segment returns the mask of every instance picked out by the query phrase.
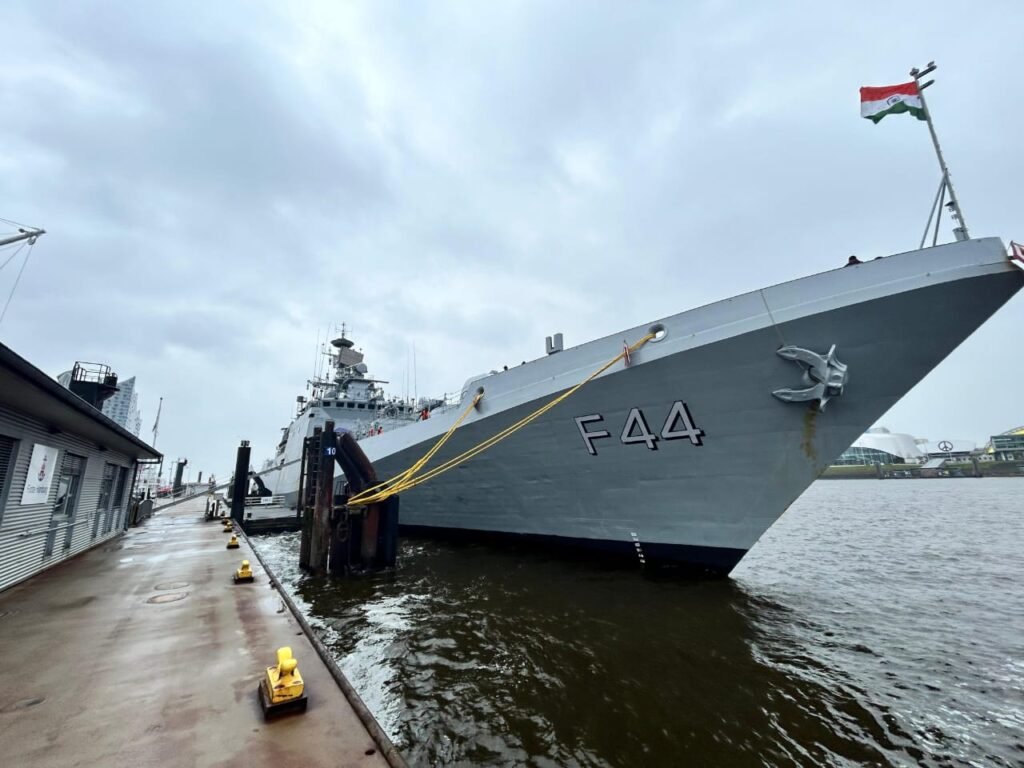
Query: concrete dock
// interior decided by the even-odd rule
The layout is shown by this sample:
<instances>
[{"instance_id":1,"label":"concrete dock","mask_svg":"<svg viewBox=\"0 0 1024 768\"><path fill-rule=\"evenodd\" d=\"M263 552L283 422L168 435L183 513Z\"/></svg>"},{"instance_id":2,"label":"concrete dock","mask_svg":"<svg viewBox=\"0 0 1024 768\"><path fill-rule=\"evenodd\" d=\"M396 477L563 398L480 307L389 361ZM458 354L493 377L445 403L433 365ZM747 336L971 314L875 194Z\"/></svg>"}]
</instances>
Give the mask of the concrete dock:
<instances>
[{"instance_id":1,"label":"concrete dock","mask_svg":"<svg viewBox=\"0 0 1024 768\"><path fill-rule=\"evenodd\" d=\"M228 538L218 523L202 522L202 499L158 513L139 528L0 593L0 751L3 765L18 766L307 766L387 766L386 744L376 743L287 608L243 538L240 549L226 550ZM292 646L310 700L307 712L265 722L257 698L256 687L280 646ZM256 583L235 585L231 577L242 559L250 559Z\"/></svg>"}]
</instances>

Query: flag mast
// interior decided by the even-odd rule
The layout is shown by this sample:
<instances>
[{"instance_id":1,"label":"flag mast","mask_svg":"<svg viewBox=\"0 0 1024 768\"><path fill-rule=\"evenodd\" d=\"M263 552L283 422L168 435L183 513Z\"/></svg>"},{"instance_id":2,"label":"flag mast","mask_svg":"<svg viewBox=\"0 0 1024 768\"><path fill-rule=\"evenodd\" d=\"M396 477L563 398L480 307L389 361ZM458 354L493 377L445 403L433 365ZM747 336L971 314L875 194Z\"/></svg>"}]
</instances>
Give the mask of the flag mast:
<instances>
[{"instance_id":1,"label":"flag mast","mask_svg":"<svg viewBox=\"0 0 1024 768\"><path fill-rule=\"evenodd\" d=\"M158 427L161 413L162 409L162 397L160 397L158 407L158 411L152 430L153 438L152 442L152 446L155 447L158 434Z\"/></svg>"},{"instance_id":2,"label":"flag mast","mask_svg":"<svg viewBox=\"0 0 1024 768\"><path fill-rule=\"evenodd\" d=\"M941 169L944 187L948 190L950 198L949 206L958 226L955 226L953 231L956 240L961 241L969 239L968 230L958 200L951 182L950 174L941 150L930 112L927 106L923 91L935 81L930 80L922 84L920 80L936 69L937 65L932 61L922 70L915 68L911 69L909 74L913 77L918 87L918 94L921 100L922 107Z\"/></svg>"},{"instance_id":3,"label":"flag mast","mask_svg":"<svg viewBox=\"0 0 1024 768\"><path fill-rule=\"evenodd\" d=\"M157 415L152 430L153 437L152 445L155 449L157 439L159 422L162 409L162 397L160 397ZM157 479L157 493L159 493L159 489L162 481L162 473L163 457L161 453Z\"/></svg>"}]
</instances>

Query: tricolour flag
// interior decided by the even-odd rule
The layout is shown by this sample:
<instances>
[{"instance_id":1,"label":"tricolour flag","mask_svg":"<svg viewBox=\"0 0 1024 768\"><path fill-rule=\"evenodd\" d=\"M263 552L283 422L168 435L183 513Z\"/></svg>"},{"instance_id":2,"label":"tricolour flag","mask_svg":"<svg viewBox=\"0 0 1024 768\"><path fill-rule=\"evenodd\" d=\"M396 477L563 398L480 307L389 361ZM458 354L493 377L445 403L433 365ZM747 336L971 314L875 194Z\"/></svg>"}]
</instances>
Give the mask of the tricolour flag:
<instances>
[{"instance_id":1,"label":"tricolour flag","mask_svg":"<svg viewBox=\"0 0 1024 768\"><path fill-rule=\"evenodd\" d=\"M1024 264L1024 245L1011 241L1011 251L1010 258L1018 261Z\"/></svg>"},{"instance_id":2,"label":"tricolour flag","mask_svg":"<svg viewBox=\"0 0 1024 768\"><path fill-rule=\"evenodd\" d=\"M871 120L876 123L889 114L908 112L920 120L926 119L919 89L915 80L907 83L892 86L872 87L864 87L860 88L861 110L861 116Z\"/></svg>"}]
</instances>

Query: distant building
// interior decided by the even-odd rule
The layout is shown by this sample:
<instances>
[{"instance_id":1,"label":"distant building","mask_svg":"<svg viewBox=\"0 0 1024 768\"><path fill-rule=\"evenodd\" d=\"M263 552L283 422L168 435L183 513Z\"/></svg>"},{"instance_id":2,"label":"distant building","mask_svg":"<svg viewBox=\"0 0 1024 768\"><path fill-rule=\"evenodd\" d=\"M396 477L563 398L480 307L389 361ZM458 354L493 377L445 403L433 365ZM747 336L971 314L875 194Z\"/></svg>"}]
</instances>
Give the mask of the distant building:
<instances>
[{"instance_id":1,"label":"distant building","mask_svg":"<svg viewBox=\"0 0 1024 768\"><path fill-rule=\"evenodd\" d=\"M921 446L921 441L908 434L902 433L893 433L883 427L870 429L853 443L839 458L834 464L839 465L861 465L919 463L927 457Z\"/></svg>"},{"instance_id":2,"label":"distant building","mask_svg":"<svg viewBox=\"0 0 1024 768\"><path fill-rule=\"evenodd\" d=\"M139 436L142 421L138 406L138 395L134 388L136 380L134 376L128 379L118 382L118 391L103 402L101 410L107 416L134 435ZM72 376L72 371L67 371L58 375L57 382L66 388L70 388Z\"/></svg>"},{"instance_id":3,"label":"distant building","mask_svg":"<svg viewBox=\"0 0 1024 768\"><path fill-rule=\"evenodd\" d=\"M963 439L943 439L927 442L924 447L930 459L969 459L977 450L977 445L975 441Z\"/></svg>"},{"instance_id":4,"label":"distant building","mask_svg":"<svg viewBox=\"0 0 1024 768\"><path fill-rule=\"evenodd\" d=\"M1024 460L1024 427L1018 427L992 437L985 451L990 454L998 461L1017 461Z\"/></svg>"},{"instance_id":5,"label":"distant building","mask_svg":"<svg viewBox=\"0 0 1024 768\"><path fill-rule=\"evenodd\" d=\"M118 392L103 403L102 412L137 437L141 428L141 417L138 407L138 395L135 390L135 376L118 382Z\"/></svg>"}]
</instances>

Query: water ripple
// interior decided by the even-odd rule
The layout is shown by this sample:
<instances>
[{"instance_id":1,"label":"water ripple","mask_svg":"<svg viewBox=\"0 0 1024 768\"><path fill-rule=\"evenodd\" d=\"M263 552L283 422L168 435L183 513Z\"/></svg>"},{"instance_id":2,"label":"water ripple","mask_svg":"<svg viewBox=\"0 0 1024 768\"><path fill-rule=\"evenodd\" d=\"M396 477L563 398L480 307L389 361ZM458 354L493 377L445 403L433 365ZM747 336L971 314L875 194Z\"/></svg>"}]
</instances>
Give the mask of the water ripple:
<instances>
[{"instance_id":1,"label":"water ripple","mask_svg":"<svg viewBox=\"0 0 1024 768\"><path fill-rule=\"evenodd\" d=\"M379 721L413 765L566 766L789 765L1024 766L1024 594L1015 586L1024 571L1024 535L1019 524L1019 479L934 481L822 481L813 486L740 564L731 581L674 582L516 549L411 540L402 542L400 571L391 577L342 582L304 577L296 567L298 535L269 536L258 544Z\"/></svg>"}]
</instances>

